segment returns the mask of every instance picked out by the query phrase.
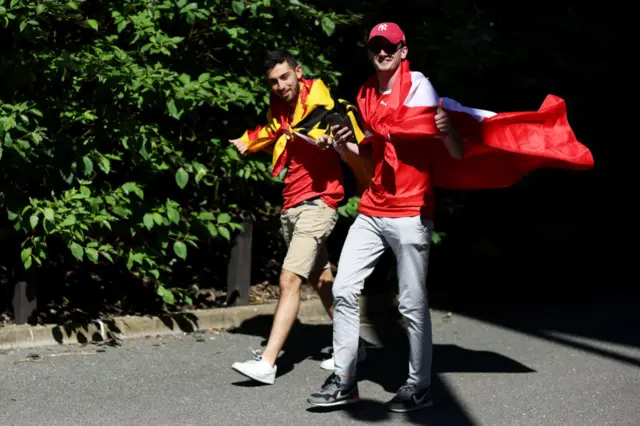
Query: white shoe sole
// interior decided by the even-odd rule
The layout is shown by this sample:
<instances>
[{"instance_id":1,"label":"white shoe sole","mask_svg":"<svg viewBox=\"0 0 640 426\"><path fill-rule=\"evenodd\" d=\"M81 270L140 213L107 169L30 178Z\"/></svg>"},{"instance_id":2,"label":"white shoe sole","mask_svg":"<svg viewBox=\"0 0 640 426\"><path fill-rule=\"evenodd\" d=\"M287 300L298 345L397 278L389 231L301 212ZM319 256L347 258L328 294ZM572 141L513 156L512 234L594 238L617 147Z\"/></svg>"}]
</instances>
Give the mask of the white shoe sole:
<instances>
[{"instance_id":1,"label":"white shoe sole","mask_svg":"<svg viewBox=\"0 0 640 426\"><path fill-rule=\"evenodd\" d=\"M324 360L320 365L320 368L330 371L335 371L335 364L333 358L329 358L331 359Z\"/></svg>"},{"instance_id":2,"label":"white shoe sole","mask_svg":"<svg viewBox=\"0 0 640 426\"><path fill-rule=\"evenodd\" d=\"M268 377L266 376L260 376L252 374L250 371L245 370L241 363L235 363L232 365L232 369L250 379L266 384L275 384L275 374Z\"/></svg>"},{"instance_id":3,"label":"white shoe sole","mask_svg":"<svg viewBox=\"0 0 640 426\"><path fill-rule=\"evenodd\" d=\"M360 401L359 397L358 399L351 399L343 400L336 402L323 403L319 403L308 401L309 404L319 407L332 407L346 405L356 403Z\"/></svg>"},{"instance_id":4,"label":"white shoe sole","mask_svg":"<svg viewBox=\"0 0 640 426\"><path fill-rule=\"evenodd\" d=\"M335 364L334 359L333 357L328 359L321 362L320 367L322 369L329 371L335 371ZM365 361L367 357L367 354L365 349L364 351L359 349L358 354L358 358L357 363L360 363Z\"/></svg>"}]
</instances>

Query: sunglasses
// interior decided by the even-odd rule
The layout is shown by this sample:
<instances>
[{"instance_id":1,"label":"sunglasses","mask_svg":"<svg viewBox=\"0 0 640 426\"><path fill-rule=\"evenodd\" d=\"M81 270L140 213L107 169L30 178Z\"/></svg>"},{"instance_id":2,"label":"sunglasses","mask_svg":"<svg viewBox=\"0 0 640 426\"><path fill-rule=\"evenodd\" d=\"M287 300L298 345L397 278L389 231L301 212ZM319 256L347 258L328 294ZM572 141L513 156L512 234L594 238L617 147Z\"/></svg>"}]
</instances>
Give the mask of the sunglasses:
<instances>
[{"instance_id":1,"label":"sunglasses","mask_svg":"<svg viewBox=\"0 0 640 426\"><path fill-rule=\"evenodd\" d=\"M372 43L367 45L367 49L374 54L379 54L383 50L388 54L393 54L397 52L401 48L403 44L402 42L395 44L388 42L384 43Z\"/></svg>"}]
</instances>

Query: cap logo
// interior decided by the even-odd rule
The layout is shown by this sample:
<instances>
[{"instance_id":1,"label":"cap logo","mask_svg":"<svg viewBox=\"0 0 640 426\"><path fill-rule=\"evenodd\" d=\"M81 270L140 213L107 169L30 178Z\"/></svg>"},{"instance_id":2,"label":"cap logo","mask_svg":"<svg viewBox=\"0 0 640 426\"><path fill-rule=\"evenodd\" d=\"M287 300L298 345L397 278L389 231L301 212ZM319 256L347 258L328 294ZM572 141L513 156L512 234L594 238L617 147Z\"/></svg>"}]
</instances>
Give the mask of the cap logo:
<instances>
[{"instance_id":1,"label":"cap logo","mask_svg":"<svg viewBox=\"0 0 640 426\"><path fill-rule=\"evenodd\" d=\"M377 30L380 31L386 31L387 29L387 24L382 24L378 26Z\"/></svg>"}]
</instances>

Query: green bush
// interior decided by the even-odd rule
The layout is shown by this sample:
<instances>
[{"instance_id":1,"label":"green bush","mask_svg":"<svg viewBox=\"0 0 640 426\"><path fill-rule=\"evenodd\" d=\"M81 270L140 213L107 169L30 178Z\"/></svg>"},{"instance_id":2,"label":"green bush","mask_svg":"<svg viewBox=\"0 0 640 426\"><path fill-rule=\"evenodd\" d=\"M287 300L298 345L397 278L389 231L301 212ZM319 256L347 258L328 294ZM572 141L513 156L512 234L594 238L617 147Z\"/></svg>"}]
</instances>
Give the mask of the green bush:
<instances>
[{"instance_id":1,"label":"green bush","mask_svg":"<svg viewBox=\"0 0 640 426\"><path fill-rule=\"evenodd\" d=\"M176 268L187 268L196 251L217 247L224 252L230 239L241 227L240 217L247 212L267 217L275 214L280 198L278 180L271 177L268 156L239 157L226 141L262 120L269 95L263 79L262 61L266 51L282 45L298 56L307 74L323 78L330 85L335 85L339 75L323 55L325 38L333 33L336 26L358 17L320 10L308 2L281 0L231 1L203 0L41 1L0 0L0 148L3 178L0 189L0 202L7 218L2 222L7 267L20 259L25 269L46 268L58 263L74 268L119 270L152 284L166 304L190 303L198 289L176 278Z\"/></svg>"}]
</instances>

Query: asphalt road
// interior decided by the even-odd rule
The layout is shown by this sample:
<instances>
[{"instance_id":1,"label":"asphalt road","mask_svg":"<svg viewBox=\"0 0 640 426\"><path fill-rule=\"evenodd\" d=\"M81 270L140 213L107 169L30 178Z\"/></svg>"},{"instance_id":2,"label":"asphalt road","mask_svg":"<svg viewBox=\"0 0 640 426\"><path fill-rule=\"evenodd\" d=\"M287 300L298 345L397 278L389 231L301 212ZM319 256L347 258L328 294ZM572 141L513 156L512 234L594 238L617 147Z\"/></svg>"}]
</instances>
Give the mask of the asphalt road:
<instances>
[{"instance_id":1,"label":"asphalt road","mask_svg":"<svg viewBox=\"0 0 640 426\"><path fill-rule=\"evenodd\" d=\"M370 423L444 425L579 425L640 425L640 322L636 310L618 306L609 306L593 311L591 307L572 310L502 312L500 317L478 319L434 311L434 380L435 406L409 415L390 413L382 405L403 382L406 371L406 341L399 328L362 325L362 336L370 343L369 358L360 370L360 393L363 400L349 409L319 410L308 405L305 398L322 384L328 373L318 367L331 338L329 324L297 325L279 365L279 376L273 386L255 386L229 368L234 361L249 359L249 347L259 348L268 330L270 317L255 319L233 333L212 331L184 336L128 340L115 347L80 346L15 350L0 354L0 426L54 425L317 425Z\"/></svg>"}]
</instances>

